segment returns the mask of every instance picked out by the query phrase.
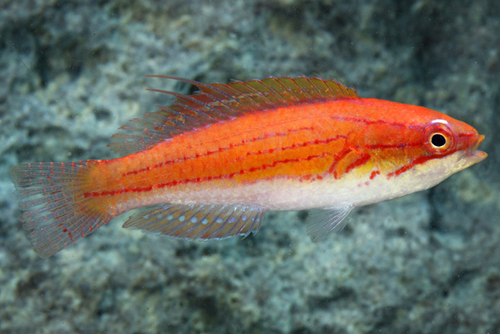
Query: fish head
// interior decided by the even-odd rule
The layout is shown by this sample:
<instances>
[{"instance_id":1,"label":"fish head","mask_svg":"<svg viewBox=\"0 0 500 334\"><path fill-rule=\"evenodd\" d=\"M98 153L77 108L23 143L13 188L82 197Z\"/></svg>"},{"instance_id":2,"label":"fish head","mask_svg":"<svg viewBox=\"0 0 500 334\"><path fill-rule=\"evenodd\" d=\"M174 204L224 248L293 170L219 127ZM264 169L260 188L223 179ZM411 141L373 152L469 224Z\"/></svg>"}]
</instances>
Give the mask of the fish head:
<instances>
[{"instance_id":1,"label":"fish head","mask_svg":"<svg viewBox=\"0 0 500 334\"><path fill-rule=\"evenodd\" d=\"M351 139L354 147L364 147L364 152L371 157L365 164L357 169L358 175L366 180L375 189L374 194L363 195L362 204L369 204L383 200L391 199L433 187L452 175L485 159L487 154L477 149L484 138L472 126L439 112L423 107L384 102L380 102L380 108L375 107L379 101L369 100L370 106L375 110L369 122Z\"/></svg>"},{"instance_id":2,"label":"fish head","mask_svg":"<svg viewBox=\"0 0 500 334\"><path fill-rule=\"evenodd\" d=\"M481 161L487 157L486 153L478 150L478 147L484 139L484 135L479 135L476 129L465 123L449 117L443 117L439 118L434 118L429 121L423 132L423 146L425 150L424 154L430 158L429 160L442 160L442 163L448 165L446 169L451 173L455 173ZM450 164L453 160L454 164Z\"/></svg>"},{"instance_id":3,"label":"fish head","mask_svg":"<svg viewBox=\"0 0 500 334\"><path fill-rule=\"evenodd\" d=\"M450 176L483 160L487 157L487 153L477 150L485 136L479 134L472 126L443 114L427 109L428 113L420 112L413 139L421 143L405 152L401 151L399 161L403 162L387 175L398 180L399 194L406 194L430 188L441 182ZM425 108L419 107L419 111Z\"/></svg>"}]
</instances>

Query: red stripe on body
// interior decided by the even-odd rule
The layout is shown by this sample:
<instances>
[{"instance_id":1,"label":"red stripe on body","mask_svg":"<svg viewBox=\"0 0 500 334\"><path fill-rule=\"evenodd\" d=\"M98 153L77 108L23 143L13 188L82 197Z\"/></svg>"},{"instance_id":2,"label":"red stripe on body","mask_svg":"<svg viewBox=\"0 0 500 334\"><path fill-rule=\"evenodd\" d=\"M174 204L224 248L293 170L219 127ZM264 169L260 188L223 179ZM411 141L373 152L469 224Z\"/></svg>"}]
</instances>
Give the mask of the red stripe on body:
<instances>
[{"instance_id":1,"label":"red stripe on body","mask_svg":"<svg viewBox=\"0 0 500 334\"><path fill-rule=\"evenodd\" d=\"M334 120L338 120L348 122L352 122L363 123L367 125L374 125L381 124L399 127L407 128L413 124L402 123L400 122L391 122L383 120L370 120L362 118L347 116L331 116L330 119Z\"/></svg>"},{"instance_id":2,"label":"red stripe on body","mask_svg":"<svg viewBox=\"0 0 500 334\"><path fill-rule=\"evenodd\" d=\"M327 152L320 155L316 155L300 158L276 161L271 164L265 164L258 167L254 167L227 174L224 174L213 176L194 178L190 179L176 180L154 186L126 188L115 190L96 192L88 192L84 193L84 198L92 197L109 196L118 195L123 193L136 192L147 192L153 189L158 189L191 183L199 183L207 181L211 181L225 179L229 179L233 178L237 175L241 175L246 173L259 171L274 167L280 164L285 164L304 161L307 161L318 158L322 158L326 156L336 156Z\"/></svg>"},{"instance_id":3,"label":"red stripe on body","mask_svg":"<svg viewBox=\"0 0 500 334\"><path fill-rule=\"evenodd\" d=\"M340 139L346 139L347 137L343 135L339 135L334 137L333 137L322 140L317 139L313 141L296 144L289 146L273 148L271 148L267 150L261 150L254 152L249 152L245 155L249 156L252 155L256 155L268 153L272 153L275 151L284 151L296 148L305 147L312 145L328 144L329 143L336 141ZM236 160L241 160L246 159L243 157L241 157Z\"/></svg>"},{"instance_id":4,"label":"red stripe on body","mask_svg":"<svg viewBox=\"0 0 500 334\"><path fill-rule=\"evenodd\" d=\"M456 152L456 150L451 151L445 155L437 156L439 157L433 156L421 156L413 160L409 163L403 166L395 171L388 174L388 177L398 176L412 168L417 165L422 164L430 160L438 158L442 158L446 156L450 155Z\"/></svg>"},{"instance_id":5,"label":"red stripe on body","mask_svg":"<svg viewBox=\"0 0 500 334\"><path fill-rule=\"evenodd\" d=\"M349 165L347 167L345 171L345 174L349 173L349 172L357 167L364 165L370 158L370 155L366 153L363 153L355 160Z\"/></svg>"},{"instance_id":6,"label":"red stripe on body","mask_svg":"<svg viewBox=\"0 0 500 334\"><path fill-rule=\"evenodd\" d=\"M370 149L392 149L390 148L403 149L409 147L415 147L422 146L422 142L413 142L415 143L411 143L391 144L380 144L366 145L363 147Z\"/></svg>"},{"instance_id":7,"label":"red stripe on body","mask_svg":"<svg viewBox=\"0 0 500 334\"><path fill-rule=\"evenodd\" d=\"M231 143L225 147L220 147L216 150L207 152L202 154L196 153L195 155L184 157L177 159L164 161L151 167L148 167L137 170L131 171L123 174L123 176L139 174L139 173L162 167L166 165L172 164L202 157L205 157L214 154L219 153L254 142L271 138L280 137L285 137L292 133L296 133L302 131L313 131L315 127L303 127L296 129L291 129L287 130L287 133L280 133L266 134L262 137L258 137L247 140L243 140L239 143L235 144Z\"/></svg>"}]
</instances>

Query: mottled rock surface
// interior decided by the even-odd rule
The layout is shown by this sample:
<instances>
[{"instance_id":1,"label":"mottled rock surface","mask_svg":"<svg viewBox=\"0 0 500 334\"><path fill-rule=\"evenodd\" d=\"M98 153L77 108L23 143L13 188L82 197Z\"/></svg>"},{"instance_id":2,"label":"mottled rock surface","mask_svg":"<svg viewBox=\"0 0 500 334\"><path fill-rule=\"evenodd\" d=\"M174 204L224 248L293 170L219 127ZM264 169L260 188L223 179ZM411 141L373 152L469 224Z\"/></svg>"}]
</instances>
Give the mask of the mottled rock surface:
<instances>
[{"instance_id":1,"label":"mottled rock surface","mask_svg":"<svg viewBox=\"0 0 500 334\"><path fill-rule=\"evenodd\" d=\"M358 1L254 0L179 1L114 1L0 0L0 333L303 333L500 333L500 144L500 33L500 5L495 1L394 0ZM186 93L193 89L168 80L146 79L145 74L169 74L210 83L285 75L318 75L325 78L335 78L358 89L359 95L427 106L467 122L487 136L481 147L491 155L486 161L456 175L431 190L355 211L346 230L320 243L312 243L305 233L305 212L271 213L258 235L245 239L200 243L174 240L122 229L123 216L53 258L40 259L31 248L23 230L9 174L11 167L24 162L115 158L106 146L111 135L126 121L169 101L168 96L144 91L147 86Z\"/></svg>"}]
</instances>

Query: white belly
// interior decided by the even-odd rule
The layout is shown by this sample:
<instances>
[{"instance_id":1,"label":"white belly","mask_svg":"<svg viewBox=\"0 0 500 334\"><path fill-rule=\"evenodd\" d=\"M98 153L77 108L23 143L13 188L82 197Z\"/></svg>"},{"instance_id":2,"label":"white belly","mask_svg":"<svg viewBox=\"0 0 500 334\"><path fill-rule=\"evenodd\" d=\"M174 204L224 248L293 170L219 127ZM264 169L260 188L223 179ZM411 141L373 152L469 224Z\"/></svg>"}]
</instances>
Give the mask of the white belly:
<instances>
[{"instance_id":1,"label":"white belly","mask_svg":"<svg viewBox=\"0 0 500 334\"><path fill-rule=\"evenodd\" d=\"M266 211L279 211L300 210L316 208L339 208L351 205L360 206L371 204L391 199L429 188L445 179L456 171L456 165L460 157L459 152L442 159L432 160L424 164L418 165L406 172L396 177L391 177L381 174L372 179L369 178L370 173L361 178L359 173L352 172L346 175L341 180L330 177L314 181L300 181L286 178L260 181L250 184L227 188L222 188L207 182L183 192L172 192L168 189L159 189L146 198L134 199L120 204L119 211L124 212L134 208L165 203L182 204L201 204L234 205L258 207ZM443 160L448 160L445 164Z\"/></svg>"}]
</instances>

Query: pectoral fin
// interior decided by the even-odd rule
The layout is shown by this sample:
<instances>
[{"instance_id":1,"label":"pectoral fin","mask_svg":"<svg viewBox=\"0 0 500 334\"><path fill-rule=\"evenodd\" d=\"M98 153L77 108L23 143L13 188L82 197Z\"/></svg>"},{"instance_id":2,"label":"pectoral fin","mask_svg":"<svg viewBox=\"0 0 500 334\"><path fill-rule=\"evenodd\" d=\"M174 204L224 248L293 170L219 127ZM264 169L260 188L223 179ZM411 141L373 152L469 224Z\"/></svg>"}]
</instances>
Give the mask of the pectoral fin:
<instances>
[{"instance_id":1,"label":"pectoral fin","mask_svg":"<svg viewBox=\"0 0 500 334\"><path fill-rule=\"evenodd\" d=\"M345 226L347 221L345 219L355 206L352 205L340 208L320 209L310 210L307 220L306 230L308 235L312 238L313 241L318 241L324 239L334 231L341 231Z\"/></svg>"}]
</instances>

